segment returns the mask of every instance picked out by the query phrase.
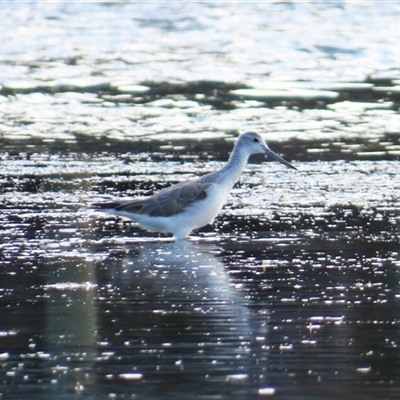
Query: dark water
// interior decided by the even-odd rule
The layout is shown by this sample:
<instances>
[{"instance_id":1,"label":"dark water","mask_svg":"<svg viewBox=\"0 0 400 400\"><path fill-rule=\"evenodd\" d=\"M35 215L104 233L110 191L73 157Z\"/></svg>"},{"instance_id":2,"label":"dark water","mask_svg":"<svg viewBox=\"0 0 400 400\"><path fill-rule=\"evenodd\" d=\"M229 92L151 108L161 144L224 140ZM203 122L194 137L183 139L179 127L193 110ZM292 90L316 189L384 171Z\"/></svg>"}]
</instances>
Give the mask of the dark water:
<instances>
[{"instance_id":1,"label":"dark water","mask_svg":"<svg viewBox=\"0 0 400 400\"><path fill-rule=\"evenodd\" d=\"M0 397L6 399L296 399L398 399L400 390L399 257L399 64L398 2L384 3L265 3L26 3L4 2L0 16L1 47L0 114ZM245 129L259 129L273 149L296 165L298 172L254 156L217 220L193 234L192 242L174 243L170 238L143 231L133 223L91 212L89 203L115 197L145 196L165 187L219 168L228 156L237 133Z\"/></svg>"}]
</instances>

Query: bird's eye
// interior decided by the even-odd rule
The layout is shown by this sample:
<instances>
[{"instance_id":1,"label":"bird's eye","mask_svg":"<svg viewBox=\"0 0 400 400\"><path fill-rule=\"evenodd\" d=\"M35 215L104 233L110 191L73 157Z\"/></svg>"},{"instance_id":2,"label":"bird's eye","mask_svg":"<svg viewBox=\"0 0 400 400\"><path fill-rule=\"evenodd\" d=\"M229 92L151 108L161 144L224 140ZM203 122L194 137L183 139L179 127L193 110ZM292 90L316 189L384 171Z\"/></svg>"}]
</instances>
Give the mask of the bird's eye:
<instances>
[{"instance_id":1,"label":"bird's eye","mask_svg":"<svg viewBox=\"0 0 400 400\"><path fill-rule=\"evenodd\" d=\"M258 143L259 141L259 139L257 138L253 138L253 142Z\"/></svg>"}]
</instances>

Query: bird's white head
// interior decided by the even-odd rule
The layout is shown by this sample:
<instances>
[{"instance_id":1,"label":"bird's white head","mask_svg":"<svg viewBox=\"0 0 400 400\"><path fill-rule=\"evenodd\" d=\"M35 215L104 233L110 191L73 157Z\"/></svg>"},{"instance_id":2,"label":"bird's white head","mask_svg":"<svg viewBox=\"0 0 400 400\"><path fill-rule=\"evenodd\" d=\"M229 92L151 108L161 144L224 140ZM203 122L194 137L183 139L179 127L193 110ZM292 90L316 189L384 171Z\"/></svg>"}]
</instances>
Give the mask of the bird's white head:
<instances>
[{"instance_id":1,"label":"bird's white head","mask_svg":"<svg viewBox=\"0 0 400 400\"><path fill-rule=\"evenodd\" d=\"M252 131L243 132L239 137L236 145L239 146L249 154L247 155L256 154L265 154L269 157L275 160L280 162L290 168L297 169L293 165L288 162L272 151L265 142L259 133Z\"/></svg>"}]
</instances>

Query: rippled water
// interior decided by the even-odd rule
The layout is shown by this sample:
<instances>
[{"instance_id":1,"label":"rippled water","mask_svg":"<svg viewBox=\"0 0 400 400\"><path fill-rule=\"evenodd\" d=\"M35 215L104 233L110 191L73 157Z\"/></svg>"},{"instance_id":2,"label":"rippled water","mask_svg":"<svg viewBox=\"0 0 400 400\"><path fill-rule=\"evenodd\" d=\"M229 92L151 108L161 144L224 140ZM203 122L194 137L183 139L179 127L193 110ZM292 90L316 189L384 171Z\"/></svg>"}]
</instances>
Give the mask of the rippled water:
<instances>
[{"instance_id":1,"label":"rippled water","mask_svg":"<svg viewBox=\"0 0 400 400\"><path fill-rule=\"evenodd\" d=\"M400 220L398 188L399 148L399 3L337 3L262 2L134 3L2 3L0 61L0 194L2 209L0 216L0 397L7 399L178 399L305 399L397 399L400 388L399 343L399 226ZM169 237L145 232L133 223L90 211L90 202L119 197L145 196L167 186L219 168L226 159L238 132L247 128L260 130L273 149L296 165L298 172L254 156L215 223L194 232L193 242L173 243Z\"/></svg>"}]
</instances>

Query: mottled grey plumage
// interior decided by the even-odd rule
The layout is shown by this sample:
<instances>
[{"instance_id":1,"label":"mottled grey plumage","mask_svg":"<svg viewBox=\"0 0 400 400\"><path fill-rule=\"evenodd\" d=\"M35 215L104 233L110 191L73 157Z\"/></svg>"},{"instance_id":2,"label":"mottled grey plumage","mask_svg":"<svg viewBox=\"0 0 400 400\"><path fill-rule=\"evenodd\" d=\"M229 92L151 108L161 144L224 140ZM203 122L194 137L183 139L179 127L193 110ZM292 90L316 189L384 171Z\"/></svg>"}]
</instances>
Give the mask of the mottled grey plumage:
<instances>
[{"instance_id":1,"label":"mottled grey plumage","mask_svg":"<svg viewBox=\"0 0 400 400\"><path fill-rule=\"evenodd\" d=\"M188 205L206 198L209 185L209 180L207 175L197 180L196 185L192 184L195 180L186 181L164 189L149 198L120 201L105 203L96 203L92 205L94 208L103 209L113 209L116 211L121 211L136 214L146 214L153 217L169 217L177 214L188 206Z\"/></svg>"}]
</instances>

